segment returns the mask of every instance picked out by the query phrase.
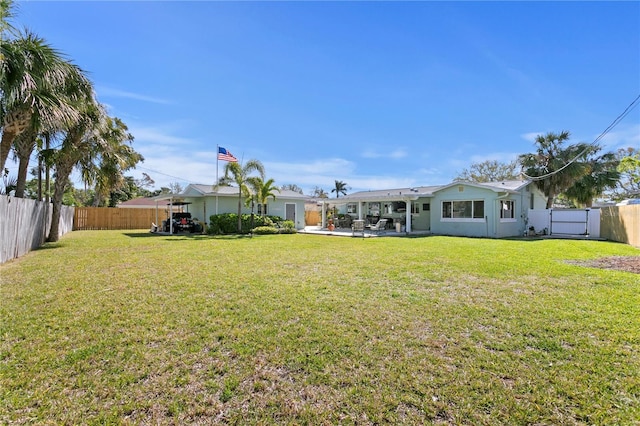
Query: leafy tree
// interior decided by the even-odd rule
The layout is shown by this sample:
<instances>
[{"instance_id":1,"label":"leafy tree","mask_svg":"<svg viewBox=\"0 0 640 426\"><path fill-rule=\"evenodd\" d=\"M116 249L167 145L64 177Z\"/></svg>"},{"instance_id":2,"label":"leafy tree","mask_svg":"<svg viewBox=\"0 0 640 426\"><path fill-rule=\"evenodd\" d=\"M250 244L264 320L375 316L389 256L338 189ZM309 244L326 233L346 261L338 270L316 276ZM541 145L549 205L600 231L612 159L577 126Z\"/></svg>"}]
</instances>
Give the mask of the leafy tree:
<instances>
[{"instance_id":1,"label":"leafy tree","mask_svg":"<svg viewBox=\"0 0 640 426\"><path fill-rule=\"evenodd\" d=\"M178 182L170 182L169 185L170 193L174 194L178 194L182 193L184 189L182 185Z\"/></svg>"},{"instance_id":2,"label":"leafy tree","mask_svg":"<svg viewBox=\"0 0 640 426\"><path fill-rule=\"evenodd\" d=\"M240 233L242 229L241 212L243 201L243 197L248 198L250 194L248 186L248 179L252 173L257 172L259 173L260 177L264 179L264 167L260 161L256 160L250 160L243 166L236 162L229 162L225 165L224 172L225 179L233 181L238 186L238 218L237 229Z\"/></svg>"},{"instance_id":3,"label":"leafy tree","mask_svg":"<svg viewBox=\"0 0 640 426\"><path fill-rule=\"evenodd\" d=\"M594 149L590 144L581 143L564 146L571 136L567 130L558 134L551 132L544 135L538 135L535 142L537 148L536 152L520 155L519 161L523 168L526 177L533 179L540 190L544 193L547 198L546 208L552 208L555 197L569 188L589 172L589 166L583 162Z\"/></svg>"},{"instance_id":4,"label":"leafy tree","mask_svg":"<svg viewBox=\"0 0 640 426\"><path fill-rule=\"evenodd\" d=\"M252 176L247 179L250 186L253 192L253 196L247 199L249 203L253 197L257 203L262 205L265 207L262 210L262 216L266 216L267 209L266 207L269 196L275 200L276 198L275 192L279 192L279 189L274 184L274 179L269 179L265 181L260 177L256 176Z\"/></svg>"},{"instance_id":5,"label":"leafy tree","mask_svg":"<svg viewBox=\"0 0 640 426\"><path fill-rule=\"evenodd\" d=\"M303 192L302 188L295 184L285 184L281 186L282 191L283 190L288 190L296 192L300 194L303 194Z\"/></svg>"},{"instance_id":6,"label":"leafy tree","mask_svg":"<svg viewBox=\"0 0 640 426\"><path fill-rule=\"evenodd\" d=\"M324 189L317 186L316 186L312 192L311 196L313 197L320 198L329 198L329 196L327 192Z\"/></svg>"},{"instance_id":7,"label":"leafy tree","mask_svg":"<svg viewBox=\"0 0 640 426\"><path fill-rule=\"evenodd\" d=\"M618 183L618 187L614 190L613 196L615 200L620 200L628 198L640 198L640 149L630 147L625 149L619 149L616 154L619 164L617 169L620 174L620 179Z\"/></svg>"},{"instance_id":8,"label":"leafy tree","mask_svg":"<svg viewBox=\"0 0 640 426\"><path fill-rule=\"evenodd\" d=\"M519 172L515 171L518 165L517 161L513 161L508 163L504 163L494 160L489 160L478 163L474 163L467 169L463 169L454 180L460 181L473 182L479 183L488 182L515 180L520 178Z\"/></svg>"},{"instance_id":9,"label":"leafy tree","mask_svg":"<svg viewBox=\"0 0 640 426\"><path fill-rule=\"evenodd\" d=\"M344 181L335 180L335 187L330 191L336 193L336 198L339 198L340 194L345 195L347 194L347 185Z\"/></svg>"},{"instance_id":10,"label":"leafy tree","mask_svg":"<svg viewBox=\"0 0 640 426\"><path fill-rule=\"evenodd\" d=\"M601 150L601 147L596 146L589 157L585 162L588 168L588 172L565 191L566 196L577 203L587 207L591 207L595 198L603 194L606 190L616 188L620 177L620 173L617 169L619 162L616 158L615 154L610 152L599 156L592 155Z\"/></svg>"}]
</instances>

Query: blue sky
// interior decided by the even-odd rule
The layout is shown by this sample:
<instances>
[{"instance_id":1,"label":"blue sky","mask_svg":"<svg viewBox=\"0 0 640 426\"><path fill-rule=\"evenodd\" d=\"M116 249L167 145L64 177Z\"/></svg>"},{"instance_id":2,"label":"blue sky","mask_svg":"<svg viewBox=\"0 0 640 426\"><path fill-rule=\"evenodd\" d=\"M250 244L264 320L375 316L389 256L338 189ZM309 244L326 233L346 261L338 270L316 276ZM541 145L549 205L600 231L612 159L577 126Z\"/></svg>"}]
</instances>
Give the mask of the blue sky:
<instances>
[{"instance_id":1,"label":"blue sky","mask_svg":"<svg viewBox=\"0 0 640 426\"><path fill-rule=\"evenodd\" d=\"M122 119L135 137L134 146L146 159L131 175L150 174L158 188L172 182L213 184L216 177L216 145L223 146L240 159L259 159L277 184L297 184L308 194L316 185L329 192L337 179L346 182L353 191L448 183L470 164L490 159L508 161L534 149L534 135L567 129L572 133L572 142L592 142L640 93L640 2L166 2L18 1L14 25L31 29L86 70L94 83L99 100L107 106L109 113ZM640 108L634 109L602 142L608 150L640 145Z\"/></svg>"}]
</instances>

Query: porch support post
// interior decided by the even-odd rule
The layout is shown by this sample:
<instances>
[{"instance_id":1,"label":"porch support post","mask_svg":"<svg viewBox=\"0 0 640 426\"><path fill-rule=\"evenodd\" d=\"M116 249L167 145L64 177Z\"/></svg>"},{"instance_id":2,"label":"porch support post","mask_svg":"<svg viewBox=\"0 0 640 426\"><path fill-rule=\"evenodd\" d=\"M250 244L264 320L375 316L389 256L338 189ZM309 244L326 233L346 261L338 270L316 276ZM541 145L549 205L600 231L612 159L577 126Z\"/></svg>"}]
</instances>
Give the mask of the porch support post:
<instances>
[{"instance_id":1,"label":"porch support post","mask_svg":"<svg viewBox=\"0 0 640 426\"><path fill-rule=\"evenodd\" d=\"M406 210L405 215L406 213L406 226L405 231L408 233L412 232L412 226L411 221L412 217L411 215L412 205L412 201L408 199L405 203Z\"/></svg>"},{"instance_id":2,"label":"porch support post","mask_svg":"<svg viewBox=\"0 0 640 426\"><path fill-rule=\"evenodd\" d=\"M170 199L169 212L169 219L170 227L169 225L170 234L173 234L173 224L172 215L173 209L172 211L173 203L173 198Z\"/></svg>"},{"instance_id":3,"label":"porch support post","mask_svg":"<svg viewBox=\"0 0 640 426\"><path fill-rule=\"evenodd\" d=\"M321 209L321 228L326 228L326 215L325 206L325 202L323 199Z\"/></svg>"},{"instance_id":4,"label":"porch support post","mask_svg":"<svg viewBox=\"0 0 640 426\"><path fill-rule=\"evenodd\" d=\"M359 201L358 204L358 219L361 220L363 219L363 215L364 205L365 204L363 201Z\"/></svg>"}]
</instances>

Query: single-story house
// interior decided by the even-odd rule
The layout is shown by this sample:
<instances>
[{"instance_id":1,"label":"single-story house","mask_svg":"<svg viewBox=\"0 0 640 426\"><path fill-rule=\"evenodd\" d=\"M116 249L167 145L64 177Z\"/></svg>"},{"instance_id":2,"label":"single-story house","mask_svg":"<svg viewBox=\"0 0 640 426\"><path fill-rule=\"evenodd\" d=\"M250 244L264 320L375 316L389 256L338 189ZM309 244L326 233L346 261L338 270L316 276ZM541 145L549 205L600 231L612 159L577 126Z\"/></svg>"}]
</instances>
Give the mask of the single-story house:
<instances>
[{"instance_id":1,"label":"single-story house","mask_svg":"<svg viewBox=\"0 0 640 426\"><path fill-rule=\"evenodd\" d=\"M528 227L528 210L544 208L546 204L546 197L536 186L534 182L526 180L482 183L456 182L440 186L430 186L357 192L337 199L326 200L326 202L337 206L339 214L348 215L354 219L363 219L372 224L384 217L392 227L399 223L406 232L427 231L433 234L498 238L524 235ZM326 214L323 208L323 227L327 222Z\"/></svg>"},{"instance_id":2,"label":"single-story house","mask_svg":"<svg viewBox=\"0 0 640 426\"><path fill-rule=\"evenodd\" d=\"M210 215L229 213L237 213L238 203L238 188L233 186L221 186L216 188L212 185L200 184L189 184L181 194L162 195L154 198L161 208L166 209L167 199L173 205L182 206L183 210L191 213L192 217L208 224ZM294 222L296 229L303 229L305 225L305 202L308 197L294 191L286 190L274 191L275 199L270 196L265 205L259 204L254 205L253 213L257 215L263 214L280 217ZM248 214L252 213L251 206L245 206L243 197L241 213Z\"/></svg>"}]
</instances>

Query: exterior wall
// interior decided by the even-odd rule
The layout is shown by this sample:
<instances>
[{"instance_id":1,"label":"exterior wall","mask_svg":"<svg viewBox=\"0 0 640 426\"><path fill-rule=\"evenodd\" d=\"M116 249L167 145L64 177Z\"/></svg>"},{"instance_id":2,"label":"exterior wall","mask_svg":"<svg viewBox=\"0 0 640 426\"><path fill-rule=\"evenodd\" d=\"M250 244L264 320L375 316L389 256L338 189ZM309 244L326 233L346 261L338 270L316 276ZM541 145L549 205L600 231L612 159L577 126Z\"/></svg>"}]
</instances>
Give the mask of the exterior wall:
<instances>
[{"instance_id":1,"label":"exterior wall","mask_svg":"<svg viewBox=\"0 0 640 426\"><path fill-rule=\"evenodd\" d=\"M217 212L216 209L216 196L208 196L206 197L193 198L185 197L186 200L192 203L188 207L187 211L191 212L193 217L208 223L211 215L227 213L237 213L238 200L237 196L219 196L217 200ZM267 215L279 216L285 219L285 204L295 204L295 223L296 229L303 229L305 225L305 200L275 198L275 200L269 199L267 206ZM241 210L242 214L251 214L251 207L246 207L243 202ZM254 213L257 214L257 207L254 207Z\"/></svg>"},{"instance_id":2,"label":"exterior wall","mask_svg":"<svg viewBox=\"0 0 640 426\"><path fill-rule=\"evenodd\" d=\"M524 235L526 214L531 201L529 192L524 189L518 194L497 193L488 189L461 184L452 186L436 192L431 200L431 231L435 234L480 237L499 238ZM444 201L484 201L484 218L468 219L442 219L442 212ZM514 218L500 219L500 200L514 201ZM534 204L540 198L534 193Z\"/></svg>"},{"instance_id":3,"label":"exterior wall","mask_svg":"<svg viewBox=\"0 0 640 426\"><path fill-rule=\"evenodd\" d=\"M420 198L416 201L418 204L418 214L412 214L412 231L427 231L431 229L431 216L433 208L433 200L429 198ZM429 204L429 210L423 210L424 204Z\"/></svg>"},{"instance_id":4,"label":"exterior wall","mask_svg":"<svg viewBox=\"0 0 640 426\"><path fill-rule=\"evenodd\" d=\"M462 184L449 187L435 193L431 201L431 229L432 233L436 234L479 237L496 237L495 222L495 210L493 202L497 194L488 189L472 187ZM477 201L481 200L484 201L484 219L475 219L471 220L465 219L442 219L443 202L448 201L464 201L466 200Z\"/></svg>"}]
</instances>

